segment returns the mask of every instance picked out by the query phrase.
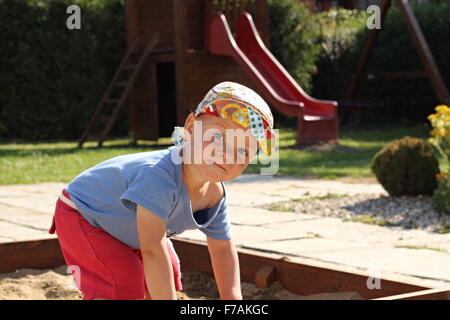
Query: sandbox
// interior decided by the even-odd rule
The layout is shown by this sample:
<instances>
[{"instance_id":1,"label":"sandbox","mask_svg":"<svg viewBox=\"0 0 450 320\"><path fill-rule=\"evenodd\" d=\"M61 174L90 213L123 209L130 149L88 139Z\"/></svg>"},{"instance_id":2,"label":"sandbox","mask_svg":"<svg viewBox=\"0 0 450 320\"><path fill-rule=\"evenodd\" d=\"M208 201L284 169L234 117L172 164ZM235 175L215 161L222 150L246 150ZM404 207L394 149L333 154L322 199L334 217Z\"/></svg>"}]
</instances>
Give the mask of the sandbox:
<instances>
[{"instance_id":1,"label":"sandbox","mask_svg":"<svg viewBox=\"0 0 450 320\"><path fill-rule=\"evenodd\" d=\"M5 273L0 275L0 300L78 300L82 299L82 294L76 287L72 276L67 273L67 266L65 265L52 269L20 269L10 273ZM331 300L359 300L363 299L357 292L343 292L319 294L303 296L295 294L285 289L278 280L266 288L260 288L251 283L244 282L242 285L243 299L248 300L310 300L314 299ZM178 300L214 300L219 299L219 295L214 278L204 273L193 271L188 271L183 273L183 290L177 293Z\"/></svg>"},{"instance_id":2,"label":"sandbox","mask_svg":"<svg viewBox=\"0 0 450 320\"><path fill-rule=\"evenodd\" d=\"M368 275L347 272L297 263L283 257L275 258L261 254L257 254L239 250L239 255L243 296L245 300L324 300L399 299L415 299L419 300L436 299L450 299L450 290L426 287L410 283L380 279L381 287L376 290L367 285ZM57 239L4 243L0 244L0 299L37 299L78 300L83 297L76 287L71 275L67 274L64 260ZM215 299L219 298L206 245L199 242L174 238L172 241L181 261L182 271L183 291L177 293L180 300L195 299Z\"/></svg>"}]
</instances>

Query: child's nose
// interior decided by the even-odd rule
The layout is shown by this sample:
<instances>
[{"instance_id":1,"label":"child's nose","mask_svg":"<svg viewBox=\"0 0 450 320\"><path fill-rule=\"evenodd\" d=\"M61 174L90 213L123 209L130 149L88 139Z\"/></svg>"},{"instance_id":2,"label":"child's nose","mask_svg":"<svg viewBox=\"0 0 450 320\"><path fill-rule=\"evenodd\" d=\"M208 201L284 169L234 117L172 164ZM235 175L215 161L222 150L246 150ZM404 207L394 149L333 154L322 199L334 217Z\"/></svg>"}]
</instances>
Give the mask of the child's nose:
<instances>
[{"instance_id":1,"label":"child's nose","mask_svg":"<svg viewBox=\"0 0 450 320\"><path fill-rule=\"evenodd\" d=\"M224 164L232 164L234 163L234 159L233 154L234 156L234 151L233 147L228 144L225 144L222 150L220 151L219 156L221 156Z\"/></svg>"}]
</instances>

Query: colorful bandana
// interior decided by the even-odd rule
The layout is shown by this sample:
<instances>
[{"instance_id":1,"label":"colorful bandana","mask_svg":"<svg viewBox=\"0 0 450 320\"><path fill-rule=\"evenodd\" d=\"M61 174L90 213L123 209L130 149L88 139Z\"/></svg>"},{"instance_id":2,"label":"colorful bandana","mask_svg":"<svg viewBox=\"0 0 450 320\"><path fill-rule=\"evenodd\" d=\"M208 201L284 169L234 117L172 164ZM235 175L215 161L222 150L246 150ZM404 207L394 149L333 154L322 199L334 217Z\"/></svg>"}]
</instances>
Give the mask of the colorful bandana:
<instances>
[{"instance_id":1,"label":"colorful bandana","mask_svg":"<svg viewBox=\"0 0 450 320\"><path fill-rule=\"evenodd\" d=\"M255 92L249 88L237 83L231 82L222 82L213 87L205 96L196 109L194 113L196 117L203 113L209 114L231 120L246 128L250 128L252 133L258 142L265 155L270 156L274 148L275 138L273 130L273 117L269 107L265 101Z\"/></svg>"}]
</instances>

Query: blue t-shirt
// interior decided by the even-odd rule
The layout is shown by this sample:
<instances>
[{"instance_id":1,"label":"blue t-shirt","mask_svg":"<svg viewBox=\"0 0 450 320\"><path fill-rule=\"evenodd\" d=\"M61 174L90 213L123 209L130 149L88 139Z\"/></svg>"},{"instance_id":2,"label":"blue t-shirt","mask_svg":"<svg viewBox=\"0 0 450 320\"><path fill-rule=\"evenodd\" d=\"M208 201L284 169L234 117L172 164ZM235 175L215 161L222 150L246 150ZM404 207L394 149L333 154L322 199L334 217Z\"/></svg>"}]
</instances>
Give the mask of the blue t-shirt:
<instances>
[{"instance_id":1,"label":"blue t-shirt","mask_svg":"<svg viewBox=\"0 0 450 320\"><path fill-rule=\"evenodd\" d=\"M209 237L220 240L226 240L231 239L230 221L227 213L226 190L222 182L224 194L220 201L213 207L198 211L193 214L189 194L182 180L182 164L172 160L171 152L178 152L178 147L172 146L167 149L119 156L103 162L83 172L70 182L67 187L67 191L81 214L93 226L102 228L117 239L134 248L140 247L136 221L136 204L144 207L164 219L167 223L167 236L179 234L188 229L199 229Z\"/></svg>"}]
</instances>

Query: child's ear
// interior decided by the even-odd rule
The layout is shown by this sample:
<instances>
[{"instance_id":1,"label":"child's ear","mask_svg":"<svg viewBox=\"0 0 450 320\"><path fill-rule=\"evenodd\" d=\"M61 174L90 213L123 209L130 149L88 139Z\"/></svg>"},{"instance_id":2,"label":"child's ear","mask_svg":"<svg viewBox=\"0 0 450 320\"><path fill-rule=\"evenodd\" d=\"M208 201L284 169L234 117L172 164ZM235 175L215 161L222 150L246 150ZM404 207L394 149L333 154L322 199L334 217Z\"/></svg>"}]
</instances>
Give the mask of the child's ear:
<instances>
[{"instance_id":1,"label":"child's ear","mask_svg":"<svg viewBox=\"0 0 450 320\"><path fill-rule=\"evenodd\" d=\"M195 116L193 112L191 112L188 116L185 121L185 125L184 126L185 130L188 130L191 135L192 133L194 124Z\"/></svg>"}]
</instances>

